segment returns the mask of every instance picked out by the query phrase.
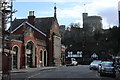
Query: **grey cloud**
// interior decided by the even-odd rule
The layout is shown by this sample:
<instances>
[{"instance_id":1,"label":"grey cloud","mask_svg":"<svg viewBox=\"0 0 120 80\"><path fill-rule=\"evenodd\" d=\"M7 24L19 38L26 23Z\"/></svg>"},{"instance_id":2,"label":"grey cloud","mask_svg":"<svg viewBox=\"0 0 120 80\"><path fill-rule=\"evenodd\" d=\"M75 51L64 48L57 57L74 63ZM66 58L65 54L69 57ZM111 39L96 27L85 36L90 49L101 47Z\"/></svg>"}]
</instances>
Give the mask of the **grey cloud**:
<instances>
[{"instance_id":1,"label":"grey cloud","mask_svg":"<svg viewBox=\"0 0 120 80\"><path fill-rule=\"evenodd\" d=\"M113 7L109 7L111 8L105 8L98 13L100 15L104 18L106 18L106 19L108 23L108 24L113 25L118 25L118 12L117 8Z\"/></svg>"}]
</instances>

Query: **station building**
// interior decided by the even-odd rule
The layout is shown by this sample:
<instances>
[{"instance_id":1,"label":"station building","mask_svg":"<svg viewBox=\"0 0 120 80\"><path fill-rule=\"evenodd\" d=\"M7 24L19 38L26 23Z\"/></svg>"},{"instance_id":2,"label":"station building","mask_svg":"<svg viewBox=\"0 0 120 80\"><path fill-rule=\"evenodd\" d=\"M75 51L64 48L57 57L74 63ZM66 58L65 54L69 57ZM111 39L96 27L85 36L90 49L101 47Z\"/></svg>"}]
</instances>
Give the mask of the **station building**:
<instances>
[{"instance_id":1,"label":"station building","mask_svg":"<svg viewBox=\"0 0 120 80\"><path fill-rule=\"evenodd\" d=\"M36 67L53 66L60 66L61 64L61 37L59 31L59 26L56 15L56 7L54 7L54 17L50 17L38 18L34 15L34 11L30 11L27 19L14 19L13 23L12 21L12 25L9 29L9 30L11 33L11 35L7 37L10 38L11 38L11 44L12 50L16 53L11 55L12 58L11 63L12 63L11 66L12 69L18 69L25 68ZM9 46L9 42L6 47L7 49Z\"/></svg>"}]
</instances>

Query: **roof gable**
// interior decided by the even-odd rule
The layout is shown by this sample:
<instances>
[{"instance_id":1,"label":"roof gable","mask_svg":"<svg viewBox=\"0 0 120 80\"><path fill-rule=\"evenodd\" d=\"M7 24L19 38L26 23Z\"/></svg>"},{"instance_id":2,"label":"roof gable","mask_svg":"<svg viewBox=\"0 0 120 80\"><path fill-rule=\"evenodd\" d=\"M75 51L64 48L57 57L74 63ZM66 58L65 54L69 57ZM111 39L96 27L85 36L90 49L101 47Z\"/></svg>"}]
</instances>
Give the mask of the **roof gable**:
<instances>
[{"instance_id":1,"label":"roof gable","mask_svg":"<svg viewBox=\"0 0 120 80\"><path fill-rule=\"evenodd\" d=\"M18 27L20 27L21 24L27 21L27 19L15 19L12 23L11 31L12 29L12 31Z\"/></svg>"},{"instance_id":2,"label":"roof gable","mask_svg":"<svg viewBox=\"0 0 120 80\"><path fill-rule=\"evenodd\" d=\"M47 17L45 18L37 18L35 19L35 23L34 27L35 27L39 30L44 32L45 33L49 30L50 30L52 25L55 20L55 18L53 17ZM17 30L17 27L19 27L23 24L21 23L27 22L27 19L15 19L12 23L12 30L13 32L16 28Z\"/></svg>"},{"instance_id":3,"label":"roof gable","mask_svg":"<svg viewBox=\"0 0 120 80\"><path fill-rule=\"evenodd\" d=\"M27 24L37 31L45 36L46 36L46 34L39 30L35 27L29 23L27 22L26 21Z\"/></svg>"},{"instance_id":4,"label":"roof gable","mask_svg":"<svg viewBox=\"0 0 120 80\"><path fill-rule=\"evenodd\" d=\"M52 32L51 30L51 33L55 33L56 35L60 36L59 28L59 24L58 24L57 20L55 20L51 28Z\"/></svg>"},{"instance_id":5,"label":"roof gable","mask_svg":"<svg viewBox=\"0 0 120 80\"><path fill-rule=\"evenodd\" d=\"M27 24L34 29L43 35L46 36L46 34L41 31L29 23L27 22L23 22L22 24L15 28L12 32L12 33L19 29L21 27L26 23Z\"/></svg>"}]
</instances>

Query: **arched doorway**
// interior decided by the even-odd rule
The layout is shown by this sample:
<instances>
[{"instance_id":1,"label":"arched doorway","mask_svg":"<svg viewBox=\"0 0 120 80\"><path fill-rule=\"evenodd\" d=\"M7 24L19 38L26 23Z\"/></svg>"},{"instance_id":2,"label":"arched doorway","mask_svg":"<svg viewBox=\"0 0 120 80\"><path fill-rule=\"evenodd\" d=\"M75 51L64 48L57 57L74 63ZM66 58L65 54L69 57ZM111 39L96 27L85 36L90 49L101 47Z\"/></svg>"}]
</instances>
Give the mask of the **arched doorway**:
<instances>
[{"instance_id":1,"label":"arched doorway","mask_svg":"<svg viewBox=\"0 0 120 80\"><path fill-rule=\"evenodd\" d=\"M41 49L40 54L40 66L43 66L43 59L42 61L43 57L42 58L43 54L42 52L43 52Z\"/></svg>"},{"instance_id":2,"label":"arched doorway","mask_svg":"<svg viewBox=\"0 0 120 80\"><path fill-rule=\"evenodd\" d=\"M42 51L41 49L40 54L40 58L41 66L47 66L47 52L46 51Z\"/></svg>"},{"instance_id":3,"label":"arched doorway","mask_svg":"<svg viewBox=\"0 0 120 80\"><path fill-rule=\"evenodd\" d=\"M27 43L26 49L27 61L27 67L33 67L33 60L35 56L35 49L34 45L32 41L31 41ZM35 60L34 59L34 61L35 61Z\"/></svg>"},{"instance_id":4,"label":"arched doorway","mask_svg":"<svg viewBox=\"0 0 120 80\"><path fill-rule=\"evenodd\" d=\"M48 52L44 51L44 66L47 66L47 53Z\"/></svg>"},{"instance_id":5,"label":"arched doorway","mask_svg":"<svg viewBox=\"0 0 120 80\"><path fill-rule=\"evenodd\" d=\"M17 66L18 60L18 47L16 45L13 49L14 52L15 50L15 55L14 53L12 58L14 59L12 59L13 69L17 69L19 67Z\"/></svg>"}]
</instances>

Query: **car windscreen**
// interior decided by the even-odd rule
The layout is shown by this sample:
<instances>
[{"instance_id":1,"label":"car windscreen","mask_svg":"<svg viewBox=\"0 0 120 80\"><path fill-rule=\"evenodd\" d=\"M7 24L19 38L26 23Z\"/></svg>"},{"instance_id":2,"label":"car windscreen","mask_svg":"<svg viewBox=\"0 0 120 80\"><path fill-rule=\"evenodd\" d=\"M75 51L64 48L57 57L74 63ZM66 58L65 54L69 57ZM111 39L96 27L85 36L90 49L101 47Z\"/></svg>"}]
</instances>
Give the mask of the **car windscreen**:
<instances>
[{"instance_id":1,"label":"car windscreen","mask_svg":"<svg viewBox=\"0 0 120 80\"><path fill-rule=\"evenodd\" d=\"M113 62L104 62L100 65L104 66L109 67L113 65Z\"/></svg>"},{"instance_id":2,"label":"car windscreen","mask_svg":"<svg viewBox=\"0 0 120 80\"><path fill-rule=\"evenodd\" d=\"M94 61L91 63L97 64L101 63L101 61Z\"/></svg>"}]
</instances>

